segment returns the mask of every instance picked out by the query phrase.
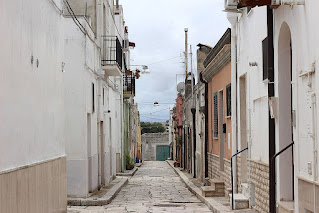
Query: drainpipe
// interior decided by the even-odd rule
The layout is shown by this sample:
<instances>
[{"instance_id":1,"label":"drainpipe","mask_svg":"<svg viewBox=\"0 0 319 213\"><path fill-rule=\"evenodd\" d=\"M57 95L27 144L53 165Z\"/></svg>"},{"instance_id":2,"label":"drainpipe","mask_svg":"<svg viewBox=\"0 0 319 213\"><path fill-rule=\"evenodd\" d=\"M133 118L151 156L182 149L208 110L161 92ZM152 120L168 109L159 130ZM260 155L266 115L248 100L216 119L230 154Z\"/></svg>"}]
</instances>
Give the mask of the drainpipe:
<instances>
[{"instance_id":1,"label":"drainpipe","mask_svg":"<svg viewBox=\"0 0 319 213\"><path fill-rule=\"evenodd\" d=\"M232 152L233 154L237 152L238 148L238 143L237 145L238 137L238 133L237 135L238 130L237 119L237 47L236 34L237 14L231 13L227 13L227 18L231 24L231 100L235 100L236 101L232 101L231 109L231 113L232 137ZM237 171L237 156L234 160L233 168L234 180L232 188L237 190L237 182L238 178Z\"/></svg>"},{"instance_id":2,"label":"drainpipe","mask_svg":"<svg viewBox=\"0 0 319 213\"><path fill-rule=\"evenodd\" d=\"M205 84L205 113L204 111L205 117L205 149L204 153L205 157L205 178L209 177L208 176L208 153L207 155L208 149L208 82L206 82L203 78L202 72L200 72L200 81Z\"/></svg>"},{"instance_id":3,"label":"drainpipe","mask_svg":"<svg viewBox=\"0 0 319 213\"><path fill-rule=\"evenodd\" d=\"M269 207L270 213L275 213L276 211L276 187L275 166L275 162L271 164L271 159L276 153L275 129L275 119L271 118L270 111L269 112L269 167L270 165L269 172ZM268 85L268 98L273 97L275 96L274 87L274 49L273 40L274 38L273 33L274 29L273 22L274 22L273 18L273 10L269 7L271 6L267 6L267 17L268 39L268 65L267 63L268 77L269 82Z\"/></svg>"},{"instance_id":4,"label":"drainpipe","mask_svg":"<svg viewBox=\"0 0 319 213\"><path fill-rule=\"evenodd\" d=\"M193 72L192 55L192 47L190 44L191 65L191 72L192 94L192 105L191 110L193 117L193 124L192 129L193 127L193 168L194 172L193 174L193 178L196 178L196 117L196 109L194 95L194 76Z\"/></svg>"}]
</instances>

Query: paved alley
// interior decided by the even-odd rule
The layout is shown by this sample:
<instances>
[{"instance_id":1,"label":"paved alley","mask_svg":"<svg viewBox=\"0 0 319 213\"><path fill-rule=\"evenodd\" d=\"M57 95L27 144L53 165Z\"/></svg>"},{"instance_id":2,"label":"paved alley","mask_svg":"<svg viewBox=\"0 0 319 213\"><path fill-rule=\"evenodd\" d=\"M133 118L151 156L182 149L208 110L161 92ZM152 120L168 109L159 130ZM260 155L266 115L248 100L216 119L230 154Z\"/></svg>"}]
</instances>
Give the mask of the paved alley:
<instances>
[{"instance_id":1,"label":"paved alley","mask_svg":"<svg viewBox=\"0 0 319 213\"><path fill-rule=\"evenodd\" d=\"M148 213L167 212L172 212L176 213L181 212L199 212L203 213L207 212L211 212L206 205L200 202L184 185L171 167L165 162L150 161L144 163L133 177L129 181L127 185L121 190L117 196L109 205L101 207L68 207L68 213L87 212L97 213L100 212L139 212L143 213L150 212Z\"/></svg>"}]
</instances>

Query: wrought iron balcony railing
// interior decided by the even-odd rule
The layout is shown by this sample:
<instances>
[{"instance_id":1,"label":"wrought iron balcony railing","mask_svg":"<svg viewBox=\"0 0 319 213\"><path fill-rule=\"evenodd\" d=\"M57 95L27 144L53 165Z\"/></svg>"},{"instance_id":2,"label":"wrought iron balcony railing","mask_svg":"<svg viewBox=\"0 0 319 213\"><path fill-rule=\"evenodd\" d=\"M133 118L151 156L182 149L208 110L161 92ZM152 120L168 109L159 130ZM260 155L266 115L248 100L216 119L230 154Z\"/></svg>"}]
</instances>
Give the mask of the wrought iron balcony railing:
<instances>
[{"instance_id":1,"label":"wrought iron balcony railing","mask_svg":"<svg viewBox=\"0 0 319 213\"><path fill-rule=\"evenodd\" d=\"M102 66L113 65L118 65L122 71L122 63L123 53L121 44L119 40L116 36L102 36L102 49L103 53L101 61Z\"/></svg>"},{"instance_id":2,"label":"wrought iron balcony railing","mask_svg":"<svg viewBox=\"0 0 319 213\"><path fill-rule=\"evenodd\" d=\"M134 97L135 95L135 75L133 73L130 75L124 74L123 79L123 89L124 97L130 98L128 97Z\"/></svg>"}]
</instances>

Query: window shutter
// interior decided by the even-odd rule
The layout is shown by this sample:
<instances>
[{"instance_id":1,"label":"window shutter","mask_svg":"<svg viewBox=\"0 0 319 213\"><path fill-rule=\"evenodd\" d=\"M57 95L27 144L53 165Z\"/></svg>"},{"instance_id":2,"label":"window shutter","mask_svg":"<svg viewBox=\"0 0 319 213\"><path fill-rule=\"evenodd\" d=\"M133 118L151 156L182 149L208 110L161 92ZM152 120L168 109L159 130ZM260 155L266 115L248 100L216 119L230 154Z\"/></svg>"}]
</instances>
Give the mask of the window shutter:
<instances>
[{"instance_id":1,"label":"window shutter","mask_svg":"<svg viewBox=\"0 0 319 213\"><path fill-rule=\"evenodd\" d=\"M218 137L218 107L217 96L217 92L215 92L214 95L214 137Z\"/></svg>"},{"instance_id":2,"label":"window shutter","mask_svg":"<svg viewBox=\"0 0 319 213\"><path fill-rule=\"evenodd\" d=\"M263 80L269 79L268 78L268 37L266 38L262 41L262 45L263 59Z\"/></svg>"},{"instance_id":3,"label":"window shutter","mask_svg":"<svg viewBox=\"0 0 319 213\"><path fill-rule=\"evenodd\" d=\"M227 116L231 116L231 84L228 84L226 87L226 98L227 112Z\"/></svg>"}]
</instances>

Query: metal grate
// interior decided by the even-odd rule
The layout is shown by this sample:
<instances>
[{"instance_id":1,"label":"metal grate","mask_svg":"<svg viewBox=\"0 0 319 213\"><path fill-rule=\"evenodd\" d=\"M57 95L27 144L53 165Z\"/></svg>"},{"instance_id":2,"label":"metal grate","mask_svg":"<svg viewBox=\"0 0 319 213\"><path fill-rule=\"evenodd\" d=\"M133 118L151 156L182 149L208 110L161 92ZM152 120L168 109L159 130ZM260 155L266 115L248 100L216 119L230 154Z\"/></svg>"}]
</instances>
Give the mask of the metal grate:
<instances>
[{"instance_id":1,"label":"metal grate","mask_svg":"<svg viewBox=\"0 0 319 213\"><path fill-rule=\"evenodd\" d=\"M104 66L112 64L117 64L122 70L122 63L123 53L121 44L119 40L116 36L102 36L102 48L103 53L101 62L102 66Z\"/></svg>"}]
</instances>

